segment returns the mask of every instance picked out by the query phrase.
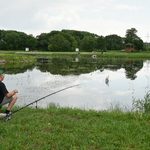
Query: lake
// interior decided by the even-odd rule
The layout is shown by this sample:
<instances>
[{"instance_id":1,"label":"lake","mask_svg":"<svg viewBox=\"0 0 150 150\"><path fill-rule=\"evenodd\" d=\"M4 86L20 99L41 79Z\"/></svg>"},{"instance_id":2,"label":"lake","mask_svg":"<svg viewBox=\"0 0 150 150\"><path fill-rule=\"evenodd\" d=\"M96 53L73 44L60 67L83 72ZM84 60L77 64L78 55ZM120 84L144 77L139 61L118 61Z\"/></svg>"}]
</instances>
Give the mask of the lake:
<instances>
[{"instance_id":1,"label":"lake","mask_svg":"<svg viewBox=\"0 0 150 150\"><path fill-rule=\"evenodd\" d=\"M19 93L18 94L19 98L16 105L23 106L33 101L51 93L66 87L73 85L80 84L80 85L66 90L56 94L44 99L38 103L38 107L42 107L44 108L50 105L54 105L62 107L68 107L84 109L103 110L109 110L113 108L121 108L122 110L129 111L132 109L132 105L133 99L143 98L150 89L150 60L146 60L124 59L108 59L86 58L82 59L82 58L77 57L72 59L61 58L57 58L47 59L41 62L42 59L38 60L34 66L27 68L18 69L14 67L14 69L10 70L5 66L6 73L4 82L7 86L8 90L18 89Z\"/></svg>"}]
</instances>

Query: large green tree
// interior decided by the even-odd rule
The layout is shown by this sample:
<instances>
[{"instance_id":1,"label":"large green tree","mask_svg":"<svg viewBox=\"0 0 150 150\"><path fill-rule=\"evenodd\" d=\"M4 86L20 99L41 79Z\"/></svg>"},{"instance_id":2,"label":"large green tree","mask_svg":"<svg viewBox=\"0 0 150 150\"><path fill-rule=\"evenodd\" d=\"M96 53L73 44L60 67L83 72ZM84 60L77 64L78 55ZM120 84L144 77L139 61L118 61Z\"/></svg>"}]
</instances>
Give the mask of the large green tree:
<instances>
[{"instance_id":1,"label":"large green tree","mask_svg":"<svg viewBox=\"0 0 150 150\"><path fill-rule=\"evenodd\" d=\"M99 36L101 37L98 37L96 43L97 41L96 46L96 48L99 50L105 50L106 49L106 45L105 38L103 36Z\"/></svg>"},{"instance_id":2,"label":"large green tree","mask_svg":"<svg viewBox=\"0 0 150 150\"><path fill-rule=\"evenodd\" d=\"M138 36L137 35L137 30L134 28L130 28L132 29L127 29L125 39L125 44L127 45L128 44L132 44L136 50L142 50L144 45L143 40Z\"/></svg>"},{"instance_id":3,"label":"large green tree","mask_svg":"<svg viewBox=\"0 0 150 150\"><path fill-rule=\"evenodd\" d=\"M114 35L109 35L105 37L106 47L107 50L121 50L123 47L123 38L117 35L113 34Z\"/></svg>"},{"instance_id":4,"label":"large green tree","mask_svg":"<svg viewBox=\"0 0 150 150\"><path fill-rule=\"evenodd\" d=\"M48 49L48 44L49 40L48 35L47 33L43 33L41 34L36 37L37 41L37 49L42 50L43 50L47 51Z\"/></svg>"},{"instance_id":5,"label":"large green tree","mask_svg":"<svg viewBox=\"0 0 150 150\"><path fill-rule=\"evenodd\" d=\"M96 38L94 38L91 36L85 36L81 42L81 43L80 47L82 51L92 51L96 49Z\"/></svg>"},{"instance_id":6,"label":"large green tree","mask_svg":"<svg viewBox=\"0 0 150 150\"><path fill-rule=\"evenodd\" d=\"M33 35L28 35L26 41L26 47L29 47L31 50L36 49L37 43L36 37L35 39Z\"/></svg>"},{"instance_id":7,"label":"large green tree","mask_svg":"<svg viewBox=\"0 0 150 150\"><path fill-rule=\"evenodd\" d=\"M22 50L26 48L27 47L29 47L31 49L35 49L36 47L37 40L32 35L28 35L22 32L19 32L10 30L8 31L0 30L0 49L5 50Z\"/></svg>"},{"instance_id":8,"label":"large green tree","mask_svg":"<svg viewBox=\"0 0 150 150\"><path fill-rule=\"evenodd\" d=\"M76 47L78 47L77 41L76 40L72 35L68 33L62 33L64 32L61 33L64 38L69 42L71 47L70 46L70 51L74 51Z\"/></svg>"},{"instance_id":9,"label":"large green tree","mask_svg":"<svg viewBox=\"0 0 150 150\"><path fill-rule=\"evenodd\" d=\"M48 49L50 51L70 51L71 49L71 43L60 33L61 34L57 34L49 38Z\"/></svg>"}]
</instances>

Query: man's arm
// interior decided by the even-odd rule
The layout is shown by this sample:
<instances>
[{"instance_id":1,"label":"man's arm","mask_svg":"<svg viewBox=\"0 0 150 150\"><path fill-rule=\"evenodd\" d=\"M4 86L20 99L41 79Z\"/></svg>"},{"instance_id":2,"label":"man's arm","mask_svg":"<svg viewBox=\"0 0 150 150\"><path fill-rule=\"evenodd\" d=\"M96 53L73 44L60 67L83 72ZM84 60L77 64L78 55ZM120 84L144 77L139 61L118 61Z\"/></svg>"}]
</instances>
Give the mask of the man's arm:
<instances>
[{"instance_id":1,"label":"man's arm","mask_svg":"<svg viewBox=\"0 0 150 150\"><path fill-rule=\"evenodd\" d=\"M17 92L18 94L18 90L14 90L12 91L7 93L6 96L8 98L9 98L16 94Z\"/></svg>"}]
</instances>

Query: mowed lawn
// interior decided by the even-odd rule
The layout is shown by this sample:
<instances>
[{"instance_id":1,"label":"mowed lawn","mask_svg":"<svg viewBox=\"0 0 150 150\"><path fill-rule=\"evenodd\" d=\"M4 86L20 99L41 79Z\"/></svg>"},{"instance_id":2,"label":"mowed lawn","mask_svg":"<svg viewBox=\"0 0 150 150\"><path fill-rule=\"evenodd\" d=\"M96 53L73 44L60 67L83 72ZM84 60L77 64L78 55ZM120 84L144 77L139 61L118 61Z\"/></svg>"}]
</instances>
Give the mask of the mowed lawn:
<instances>
[{"instance_id":1,"label":"mowed lawn","mask_svg":"<svg viewBox=\"0 0 150 150\"><path fill-rule=\"evenodd\" d=\"M7 122L0 120L0 150L34 150L32 149L41 150L73 150L77 149L86 150L146 150L150 149L150 115L142 115L131 112L126 113L118 111L102 111L98 112L94 111L88 111L76 109L64 108L50 107L47 109L35 109L27 108L15 114L11 120Z\"/></svg>"}]
</instances>

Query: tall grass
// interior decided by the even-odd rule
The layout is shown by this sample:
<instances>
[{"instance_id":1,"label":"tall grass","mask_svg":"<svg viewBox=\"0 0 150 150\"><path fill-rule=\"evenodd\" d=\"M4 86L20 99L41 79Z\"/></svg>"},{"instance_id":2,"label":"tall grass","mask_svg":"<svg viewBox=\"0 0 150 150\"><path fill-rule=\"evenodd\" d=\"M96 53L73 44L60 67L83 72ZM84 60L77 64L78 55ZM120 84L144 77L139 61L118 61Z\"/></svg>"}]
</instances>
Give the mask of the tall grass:
<instances>
[{"instance_id":1,"label":"tall grass","mask_svg":"<svg viewBox=\"0 0 150 150\"><path fill-rule=\"evenodd\" d=\"M138 112L141 113L150 114L150 92L147 92L143 99L136 99L138 100L134 99L133 102L133 110Z\"/></svg>"}]
</instances>

